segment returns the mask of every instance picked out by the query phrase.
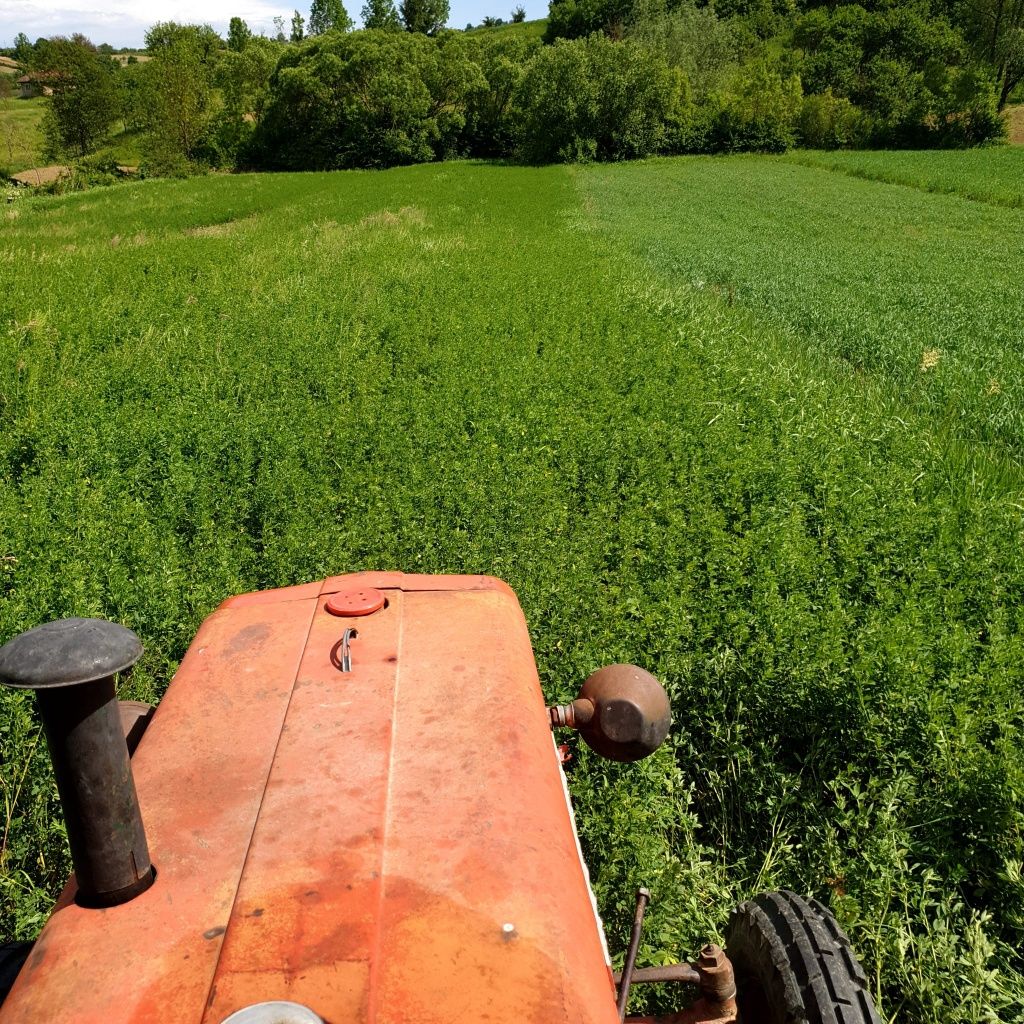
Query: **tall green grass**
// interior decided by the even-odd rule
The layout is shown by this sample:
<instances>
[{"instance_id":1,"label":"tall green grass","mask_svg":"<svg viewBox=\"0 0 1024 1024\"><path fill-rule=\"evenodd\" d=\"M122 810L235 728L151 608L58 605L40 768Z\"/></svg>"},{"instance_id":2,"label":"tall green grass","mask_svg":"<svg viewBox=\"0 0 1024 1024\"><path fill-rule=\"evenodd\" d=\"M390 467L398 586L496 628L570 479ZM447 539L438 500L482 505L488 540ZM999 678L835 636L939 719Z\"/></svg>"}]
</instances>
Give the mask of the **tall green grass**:
<instances>
[{"instance_id":1,"label":"tall green grass","mask_svg":"<svg viewBox=\"0 0 1024 1024\"><path fill-rule=\"evenodd\" d=\"M960 150L919 152L911 151L839 151L826 153L803 150L793 152L787 157L794 162L825 168L869 180L890 182L941 194L953 194L974 200L1012 208L1024 208L1024 149L1016 146L1002 146Z\"/></svg>"},{"instance_id":2,"label":"tall green grass","mask_svg":"<svg viewBox=\"0 0 1024 1024\"><path fill-rule=\"evenodd\" d=\"M766 160L676 161L578 171L451 164L385 172L152 182L12 205L0 233L0 638L59 615L107 615L138 630L148 650L129 686L134 696L158 697L202 618L227 595L365 568L496 573L516 587L529 622L547 697L564 701L588 672L606 661L635 660L663 677L676 705L672 743L638 767L608 766L579 749L572 784L584 843L614 950L622 955L636 884L655 890L642 956L648 963L688 956L723 928L730 905L759 889L787 886L827 899L852 933L887 1017L908 1021L1014 1021L1024 1000L1021 797L1023 502L1012 478L987 476L952 440L947 421L882 358L857 368L837 359L828 319L814 332L794 322L800 296L813 316L836 296L825 274L796 294L776 285L780 315L765 316L754 274L762 202L776 209L777 262L761 256L762 278L785 266L786 246L837 235L833 220L795 236L786 210L816 209L803 190L845 187L846 217L872 217L879 186ZM30 700L0 694L0 755L7 816L0 865L0 930L30 936L68 871L56 801ZM921 194L912 216L959 239L988 230L991 211ZM841 293L847 316L867 325L881 314L912 319L919 289ZM696 265L694 232L707 250L744 232L749 250L727 249L750 283L715 281ZM1009 316L1010 302L989 297L992 320Z\"/></svg>"},{"instance_id":3,"label":"tall green grass","mask_svg":"<svg viewBox=\"0 0 1024 1024\"><path fill-rule=\"evenodd\" d=\"M42 97L31 99L19 99L15 91L10 97L0 95L0 170L16 173L30 167L40 165L43 146L42 119L46 102Z\"/></svg>"}]
</instances>

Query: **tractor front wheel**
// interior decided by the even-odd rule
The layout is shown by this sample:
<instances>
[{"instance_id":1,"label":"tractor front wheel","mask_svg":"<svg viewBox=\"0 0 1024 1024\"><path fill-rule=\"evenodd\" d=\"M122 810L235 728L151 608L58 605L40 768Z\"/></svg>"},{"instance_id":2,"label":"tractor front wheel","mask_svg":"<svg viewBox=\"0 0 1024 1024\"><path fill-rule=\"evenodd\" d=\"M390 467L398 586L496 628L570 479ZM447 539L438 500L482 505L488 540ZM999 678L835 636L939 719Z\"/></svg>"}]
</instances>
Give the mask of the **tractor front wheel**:
<instances>
[{"instance_id":1,"label":"tractor front wheel","mask_svg":"<svg viewBox=\"0 0 1024 1024\"><path fill-rule=\"evenodd\" d=\"M740 1021L748 1024L880 1024L880 1019L867 990L867 979L849 941L830 911L822 904L785 891L760 895L733 910L727 931L726 952L735 970Z\"/></svg>"}]
</instances>

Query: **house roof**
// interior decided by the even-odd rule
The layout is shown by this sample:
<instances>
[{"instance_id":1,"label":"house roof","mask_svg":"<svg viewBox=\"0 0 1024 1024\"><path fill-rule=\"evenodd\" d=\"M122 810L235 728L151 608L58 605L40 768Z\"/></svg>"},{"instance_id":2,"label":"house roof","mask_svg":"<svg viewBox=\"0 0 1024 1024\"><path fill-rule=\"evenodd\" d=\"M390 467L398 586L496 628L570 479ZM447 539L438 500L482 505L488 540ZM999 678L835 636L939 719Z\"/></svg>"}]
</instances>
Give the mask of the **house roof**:
<instances>
[{"instance_id":1,"label":"house roof","mask_svg":"<svg viewBox=\"0 0 1024 1024\"><path fill-rule=\"evenodd\" d=\"M44 71L40 72L30 72L17 79L18 84L34 82L46 83L56 81L62 77L60 72L54 71Z\"/></svg>"}]
</instances>

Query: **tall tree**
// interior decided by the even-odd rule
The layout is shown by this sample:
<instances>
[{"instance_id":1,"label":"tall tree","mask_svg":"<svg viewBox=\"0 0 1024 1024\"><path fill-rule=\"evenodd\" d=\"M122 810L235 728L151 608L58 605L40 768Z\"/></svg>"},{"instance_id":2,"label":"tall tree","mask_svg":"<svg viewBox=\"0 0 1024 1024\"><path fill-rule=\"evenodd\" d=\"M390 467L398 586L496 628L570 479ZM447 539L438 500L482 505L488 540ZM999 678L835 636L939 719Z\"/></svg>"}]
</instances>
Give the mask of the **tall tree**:
<instances>
[{"instance_id":1,"label":"tall tree","mask_svg":"<svg viewBox=\"0 0 1024 1024\"><path fill-rule=\"evenodd\" d=\"M398 13L393 0L367 0L361 11L361 16L365 29L380 29L392 31L401 30L402 26Z\"/></svg>"},{"instance_id":2,"label":"tall tree","mask_svg":"<svg viewBox=\"0 0 1024 1024\"><path fill-rule=\"evenodd\" d=\"M41 71L48 74L52 93L44 121L44 128L52 155L70 152L82 157L93 150L112 124L117 114L118 97L114 81L115 67L110 60L100 55L86 38L69 39L57 37L51 40L45 52L45 63L39 66Z\"/></svg>"},{"instance_id":3,"label":"tall tree","mask_svg":"<svg viewBox=\"0 0 1024 1024\"><path fill-rule=\"evenodd\" d=\"M347 31L352 28L352 22L341 0L312 0L308 25L309 34L315 36L321 35L331 30Z\"/></svg>"},{"instance_id":4,"label":"tall tree","mask_svg":"<svg viewBox=\"0 0 1024 1024\"><path fill-rule=\"evenodd\" d=\"M976 53L992 67L995 72L999 109L1003 109L1013 91L1024 79L1024 0L964 0L961 16L966 31L973 44Z\"/></svg>"},{"instance_id":5,"label":"tall tree","mask_svg":"<svg viewBox=\"0 0 1024 1024\"><path fill-rule=\"evenodd\" d=\"M400 10L402 21L407 31L416 32L432 35L444 28L448 20L450 8L448 0L401 0Z\"/></svg>"},{"instance_id":6,"label":"tall tree","mask_svg":"<svg viewBox=\"0 0 1024 1024\"><path fill-rule=\"evenodd\" d=\"M127 131L142 132L148 127L150 116L148 86L144 63L132 59L132 54L126 64L116 75L116 82L119 98L119 115Z\"/></svg>"},{"instance_id":7,"label":"tall tree","mask_svg":"<svg viewBox=\"0 0 1024 1024\"><path fill-rule=\"evenodd\" d=\"M226 119L235 122L236 128L241 129L243 125L258 125L261 119L269 97L269 84L278 56L278 50L271 40L255 36L241 54L232 53L224 54L218 64L215 80L221 90L222 104L222 113Z\"/></svg>"},{"instance_id":8,"label":"tall tree","mask_svg":"<svg viewBox=\"0 0 1024 1024\"><path fill-rule=\"evenodd\" d=\"M161 161L172 164L196 159L207 132L212 114L214 75L219 55L220 39L210 26L183 25L170 22L155 24L146 34L146 43L152 58L144 67L147 80L147 98L150 111L150 138L152 155Z\"/></svg>"},{"instance_id":9,"label":"tall tree","mask_svg":"<svg viewBox=\"0 0 1024 1024\"><path fill-rule=\"evenodd\" d=\"M28 66L31 62L34 54L33 47L27 35L23 32L19 32L14 39L14 47L13 58L18 62L24 66Z\"/></svg>"},{"instance_id":10,"label":"tall tree","mask_svg":"<svg viewBox=\"0 0 1024 1024\"><path fill-rule=\"evenodd\" d=\"M274 16L273 21L275 32L274 40L279 43L285 43L288 41L284 31L285 20L283 16Z\"/></svg>"},{"instance_id":11,"label":"tall tree","mask_svg":"<svg viewBox=\"0 0 1024 1024\"><path fill-rule=\"evenodd\" d=\"M298 10L294 10L291 22L291 43L297 43L301 42L305 34L304 28L305 24L305 20Z\"/></svg>"},{"instance_id":12,"label":"tall tree","mask_svg":"<svg viewBox=\"0 0 1024 1024\"><path fill-rule=\"evenodd\" d=\"M227 41L228 49L235 52L242 52L253 35L246 22L241 17L232 17L230 20Z\"/></svg>"},{"instance_id":13,"label":"tall tree","mask_svg":"<svg viewBox=\"0 0 1024 1024\"><path fill-rule=\"evenodd\" d=\"M269 83L279 55L279 49L273 42L264 38L254 37L241 53L230 52L223 54L218 64L215 80L221 91L222 106L215 116L214 129L218 152L235 166L245 162L245 150L254 133L258 130L269 96Z\"/></svg>"}]
</instances>

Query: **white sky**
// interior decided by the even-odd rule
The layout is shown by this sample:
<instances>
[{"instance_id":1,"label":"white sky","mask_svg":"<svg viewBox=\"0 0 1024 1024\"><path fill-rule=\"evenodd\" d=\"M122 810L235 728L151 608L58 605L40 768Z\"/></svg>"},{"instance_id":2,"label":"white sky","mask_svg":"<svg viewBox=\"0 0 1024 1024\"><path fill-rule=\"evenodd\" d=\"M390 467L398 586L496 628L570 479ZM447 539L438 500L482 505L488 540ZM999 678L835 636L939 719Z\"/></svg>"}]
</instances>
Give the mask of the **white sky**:
<instances>
[{"instance_id":1,"label":"white sky","mask_svg":"<svg viewBox=\"0 0 1024 1024\"><path fill-rule=\"evenodd\" d=\"M242 16L254 31L272 34L274 15L283 15L289 23L296 3L286 7L269 0L155 0L134 3L129 0L110 0L100 8L94 0L0 0L0 46L11 46L17 32L24 32L33 41L38 37L82 32L96 44L107 42L114 46L142 46L145 30L158 20L210 24L223 35L232 16ZM512 8L521 1L529 19L546 17L548 0L451 0L450 27L462 28L469 22L477 24L488 14L508 20ZM343 0L349 15L358 22L363 0ZM298 0L299 11L308 18L308 0Z\"/></svg>"}]
</instances>

